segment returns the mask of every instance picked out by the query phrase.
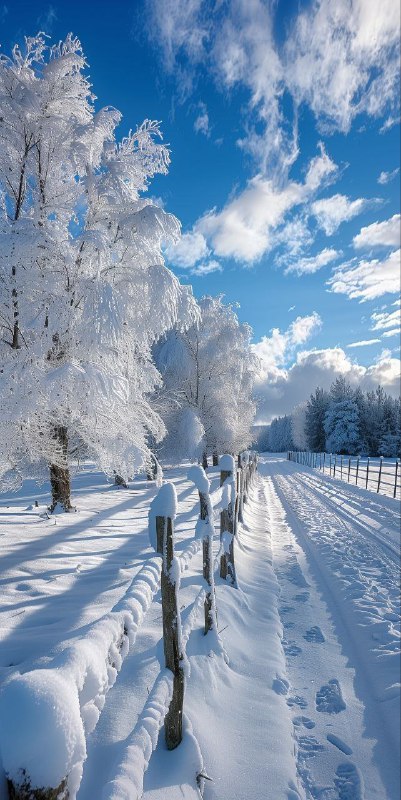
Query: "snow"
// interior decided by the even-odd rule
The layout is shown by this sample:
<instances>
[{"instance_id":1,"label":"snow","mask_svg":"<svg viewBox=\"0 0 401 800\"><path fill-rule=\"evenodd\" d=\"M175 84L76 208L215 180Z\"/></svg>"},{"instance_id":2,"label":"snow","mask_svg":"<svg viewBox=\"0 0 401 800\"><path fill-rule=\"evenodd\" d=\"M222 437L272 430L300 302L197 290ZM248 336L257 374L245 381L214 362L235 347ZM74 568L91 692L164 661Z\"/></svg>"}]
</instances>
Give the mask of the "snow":
<instances>
[{"instance_id":1,"label":"snow","mask_svg":"<svg viewBox=\"0 0 401 800\"><path fill-rule=\"evenodd\" d=\"M174 520L177 512L177 497L174 485L170 482L166 482L158 488L158 492L150 504L148 518L149 539L152 547L157 551L156 518L158 516Z\"/></svg>"},{"instance_id":2,"label":"snow","mask_svg":"<svg viewBox=\"0 0 401 800\"><path fill-rule=\"evenodd\" d=\"M79 706L78 693L74 684L55 671L43 670L35 670L24 675L19 675L11 679L4 687L0 695L0 745L4 769L16 785L24 780L21 770L26 770L32 787L57 787L68 776L68 788L72 795L77 792L82 774L82 765L86 755L85 739Z\"/></svg>"},{"instance_id":3,"label":"snow","mask_svg":"<svg viewBox=\"0 0 401 800\"><path fill-rule=\"evenodd\" d=\"M202 466L196 465L192 465L188 471L188 479L192 481L195 485L199 492L205 494L209 493L210 487L210 482Z\"/></svg>"},{"instance_id":4,"label":"snow","mask_svg":"<svg viewBox=\"0 0 401 800\"><path fill-rule=\"evenodd\" d=\"M122 493L89 468L73 480L78 514L47 518L48 487L25 486L17 496L0 498L2 526L0 544L3 601L0 616L0 749L5 768L13 777L25 763L35 782L60 781L68 770L71 800L169 800L198 798L203 783L204 800L260 800L266 793L275 800L399 800L399 504L392 499L344 483L275 455L261 457L234 543L237 589L214 575L218 628L204 635L202 537L211 537L215 562L220 542L214 533L212 508L208 506L209 519L200 526L197 481L210 483L210 499L221 497L220 467L203 472L187 465L164 471L176 499L174 572L180 571L181 644L187 661L184 709L184 740L175 751L166 751L162 722L171 697L172 675L164 666L159 580L162 559L149 547L147 524L149 508L158 489L151 483L137 479ZM0 800L7 798L5 786L0 780Z\"/></svg>"},{"instance_id":5,"label":"snow","mask_svg":"<svg viewBox=\"0 0 401 800\"><path fill-rule=\"evenodd\" d=\"M174 520L177 512L177 496L174 484L167 482L161 486L156 496L151 503L151 511L154 516L161 516L166 518L170 518Z\"/></svg>"},{"instance_id":6,"label":"snow","mask_svg":"<svg viewBox=\"0 0 401 800\"><path fill-rule=\"evenodd\" d=\"M219 465L220 471L231 472L233 475L235 472L235 461L233 456L227 454L223 454L219 460Z\"/></svg>"}]
</instances>

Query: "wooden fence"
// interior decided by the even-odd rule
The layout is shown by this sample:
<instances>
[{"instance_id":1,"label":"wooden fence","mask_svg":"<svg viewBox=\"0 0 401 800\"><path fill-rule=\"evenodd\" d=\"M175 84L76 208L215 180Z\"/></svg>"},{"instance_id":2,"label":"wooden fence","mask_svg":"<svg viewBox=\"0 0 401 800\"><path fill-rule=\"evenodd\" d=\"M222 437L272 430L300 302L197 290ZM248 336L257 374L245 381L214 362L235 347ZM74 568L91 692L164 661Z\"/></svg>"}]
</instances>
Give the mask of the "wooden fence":
<instances>
[{"instance_id":1,"label":"wooden fence","mask_svg":"<svg viewBox=\"0 0 401 800\"><path fill-rule=\"evenodd\" d=\"M58 682L66 680L71 683L72 695L76 694L77 714L84 718L86 708L90 706L92 722L83 728L83 737L92 732L103 707L105 695L112 687L124 659L135 641L135 635L160 585L161 590L165 668L159 675L127 744L130 765L123 763L117 766L111 780L105 785L103 795L106 799L118 796L119 785L124 786L128 771L131 776L132 797L140 799L143 789L143 776L157 741L155 734L164 725L167 749L172 750L180 744L183 734L183 713L185 690L185 648L191 631L197 623L200 607L204 608L203 630L205 635L214 630L217 637L217 614L214 578L217 567L221 578L235 588L236 582L234 542L257 467L257 453L246 452L239 455L237 465L232 456L222 456L220 460L220 487L210 494L210 482L201 466L191 467L188 476L199 492L200 512L194 535L187 548L176 557L174 523L176 512L176 498L174 484L164 483L151 505L149 520L150 537L160 558L152 559L134 579L124 599L111 611L88 629L88 639L104 651L105 673L112 678L102 682L103 697L97 685L85 686L84 680L90 672L83 660L89 653L86 640L79 640L46 667L17 677L10 682L18 691L35 692L35 681L49 683L49 696L44 701L48 705L54 691L54 705L58 703ZM32 786L25 765L21 763L21 783L8 780L9 800L68 800L69 775L64 775L57 786L36 788ZM203 584L191 607L182 629L179 596L180 573L201 546L203 553ZM216 556L212 555L215 533L214 516L220 510L219 548ZM196 777L201 793L206 776L200 771ZM55 732L51 730L52 721L49 717L49 730L45 733L50 743ZM81 706L81 696L85 696L85 707ZM79 665L83 672L74 674ZM100 709L93 718L93 708ZM14 746L18 753L18 738ZM132 757L137 761L133 768Z\"/></svg>"},{"instance_id":2,"label":"wooden fence","mask_svg":"<svg viewBox=\"0 0 401 800\"><path fill-rule=\"evenodd\" d=\"M383 457L374 458L370 457L341 455L323 452L289 451L287 455L288 460L317 469L334 478L343 480L351 484L395 498L401 497L401 467L399 459L387 460Z\"/></svg>"}]
</instances>

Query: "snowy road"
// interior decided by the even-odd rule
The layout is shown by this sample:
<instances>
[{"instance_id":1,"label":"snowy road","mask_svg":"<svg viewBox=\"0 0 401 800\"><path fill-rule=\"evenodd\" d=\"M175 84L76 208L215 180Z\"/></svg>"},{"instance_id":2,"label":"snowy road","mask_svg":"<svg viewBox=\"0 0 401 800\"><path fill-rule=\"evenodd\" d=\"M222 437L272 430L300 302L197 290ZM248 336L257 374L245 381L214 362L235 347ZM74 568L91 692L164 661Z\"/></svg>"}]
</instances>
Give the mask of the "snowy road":
<instances>
[{"instance_id":1,"label":"snowy road","mask_svg":"<svg viewBox=\"0 0 401 800\"><path fill-rule=\"evenodd\" d=\"M286 657L286 672L278 686L292 711L298 771L306 796L323 800L359 800L373 798L396 800L399 796L400 675L399 648L399 519L397 503L320 476L313 471L276 457L262 457L258 470L263 478L270 519L274 568L280 587L280 616L284 631L283 646Z\"/></svg>"},{"instance_id":2,"label":"snowy road","mask_svg":"<svg viewBox=\"0 0 401 800\"><path fill-rule=\"evenodd\" d=\"M400 663L399 658L399 505L395 500L342 483L277 456L262 456L235 545L238 587L233 589L215 575L220 643L203 635L201 604L190 625L186 650L189 666L185 694L185 738L178 749L168 753L162 732L144 777L144 800L199 799L196 776L202 768L211 780L206 782L203 800L399 800ZM27 484L19 496L2 498L0 540L2 607L0 611L0 684L16 673L47 666L73 642L87 639L90 628L115 607L154 556L147 534L147 512L156 487L137 480L128 491L113 490L98 473L87 471L78 476L73 486L78 513L50 518L44 513L47 489L40 496L36 487ZM160 596L157 590L112 688L106 695L97 727L87 737L87 754L77 800L102 800L125 762L142 783L143 763L132 759L131 743L142 739L153 697L164 674ZM193 538L200 505L185 464L167 473L178 491L177 554L181 558L191 553L182 576L179 601L184 629L191 620L193 604L202 583L202 550ZM0 799L8 798L0 766ZM209 469L213 489L218 483L218 470ZM129 778L127 798L138 797Z\"/></svg>"}]
</instances>

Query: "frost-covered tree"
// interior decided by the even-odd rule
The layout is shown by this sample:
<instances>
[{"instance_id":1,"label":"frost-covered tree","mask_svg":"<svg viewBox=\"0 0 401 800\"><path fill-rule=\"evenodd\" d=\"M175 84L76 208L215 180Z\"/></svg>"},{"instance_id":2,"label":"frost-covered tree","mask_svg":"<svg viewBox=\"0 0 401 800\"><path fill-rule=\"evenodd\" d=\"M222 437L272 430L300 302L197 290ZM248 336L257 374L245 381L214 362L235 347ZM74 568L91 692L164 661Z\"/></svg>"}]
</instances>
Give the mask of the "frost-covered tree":
<instances>
[{"instance_id":1,"label":"frost-covered tree","mask_svg":"<svg viewBox=\"0 0 401 800\"><path fill-rule=\"evenodd\" d=\"M203 297L199 303L200 320L186 330L172 329L155 348L155 360L164 380L160 400L164 407L162 414L169 434L162 446L162 453L175 462L185 456L192 459L199 456L201 451L206 454L229 452L236 453L249 446L252 439L251 430L255 412L255 405L252 399L252 391L256 366L256 360L250 348L251 331L248 325L240 323L233 307L223 303L221 298ZM183 440L178 433L185 430L184 439L186 443L183 453Z\"/></svg>"},{"instance_id":2,"label":"frost-covered tree","mask_svg":"<svg viewBox=\"0 0 401 800\"><path fill-rule=\"evenodd\" d=\"M326 434L324 424L325 417L329 404L329 396L326 391L318 387L308 400L305 415L305 434L308 447L311 451L318 452L324 452L326 445Z\"/></svg>"},{"instance_id":3,"label":"frost-covered tree","mask_svg":"<svg viewBox=\"0 0 401 800\"><path fill-rule=\"evenodd\" d=\"M167 239L176 237L180 228L176 219L141 196L154 173L166 173L170 154L160 141L159 124L148 121L118 142L115 135L121 116L112 106L96 112L91 87L85 73L86 64L79 41L71 35L58 45L49 46L42 35L26 39L24 52L16 45L10 57L0 56L0 338L2 429L0 433L0 473L4 483L16 487L27 473L42 478L50 467L54 508L57 503L70 508L69 460L83 452L91 454L103 470L127 476L148 458L148 434L160 440L166 429L148 401L160 379L151 357L151 343L179 320L190 323L196 307L191 295L164 265L160 247Z\"/></svg>"}]
</instances>

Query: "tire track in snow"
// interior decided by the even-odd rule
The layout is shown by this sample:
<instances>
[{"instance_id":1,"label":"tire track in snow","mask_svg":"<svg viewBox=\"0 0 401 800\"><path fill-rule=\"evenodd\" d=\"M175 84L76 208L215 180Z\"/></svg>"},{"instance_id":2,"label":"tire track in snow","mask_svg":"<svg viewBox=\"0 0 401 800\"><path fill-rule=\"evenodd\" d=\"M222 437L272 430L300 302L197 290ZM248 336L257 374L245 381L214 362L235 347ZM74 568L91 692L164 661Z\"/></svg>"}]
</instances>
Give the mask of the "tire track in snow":
<instances>
[{"instance_id":1,"label":"tire track in snow","mask_svg":"<svg viewBox=\"0 0 401 800\"><path fill-rule=\"evenodd\" d=\"M283 646L287 661L287 676L278 677L276 691L287 695L287 703L293 714L294 736L296 744L298 772L308 798L323 800L363 800L365 796L361 771L371 790L369 797L389 800L373 761L372 748L374 742L364 739L363 707L355 697L353 689L353 672L348 666L334 631L327 607L317 592L305 555L287 521L284 509L271 480L265 480L265 492L270 518L275 572L281 588L281 604L279 610L283 626Z\"/></svg>"},{"instance_id":2,"label":"tire track in snow","mask_svg":"<svg viewBox=\"0 0 401 800\"><path fill-rule=\"evenodd\" d=\"M335 514L344 518L347 522L351 522L364 536L373 539L375 543L381 546L385 552L386 556L391 558L392 562L399 566L400 559L400 555L396 548L391 542L387 541L376 531L372 527L366 519L366 505L361 502L357 502L354 497L351 497L344 492L335 492L336 487L330 485L326 486L323 480L312 480L310 475L297 473L296 478L305 488L318 493L327 505L334 510ZM398 527L399 521L395 513L388 511L388 517L391 521L393 527ZM339 504L340 500L344 499L346 506Z\"/></svg>"}]
</instances>

